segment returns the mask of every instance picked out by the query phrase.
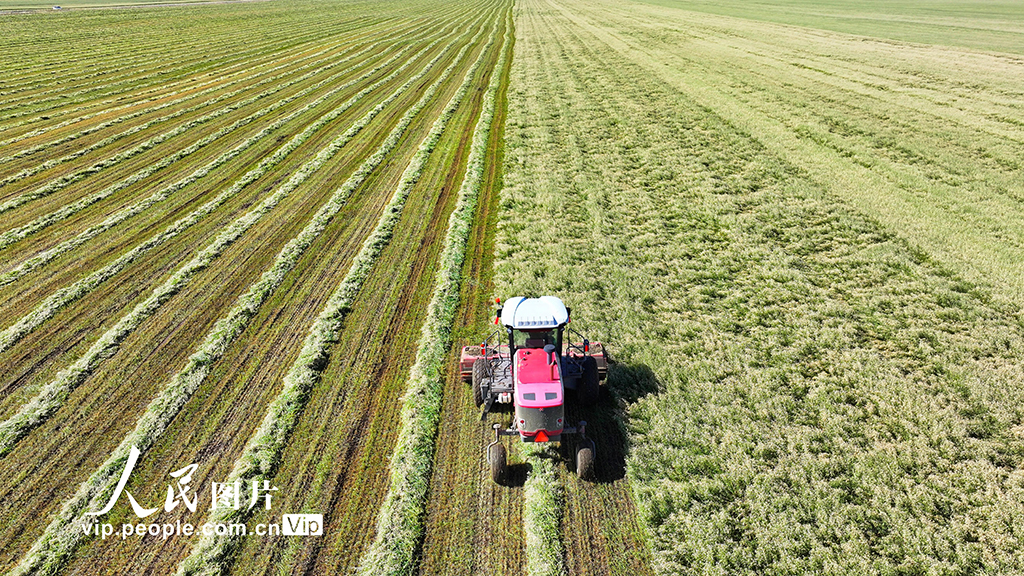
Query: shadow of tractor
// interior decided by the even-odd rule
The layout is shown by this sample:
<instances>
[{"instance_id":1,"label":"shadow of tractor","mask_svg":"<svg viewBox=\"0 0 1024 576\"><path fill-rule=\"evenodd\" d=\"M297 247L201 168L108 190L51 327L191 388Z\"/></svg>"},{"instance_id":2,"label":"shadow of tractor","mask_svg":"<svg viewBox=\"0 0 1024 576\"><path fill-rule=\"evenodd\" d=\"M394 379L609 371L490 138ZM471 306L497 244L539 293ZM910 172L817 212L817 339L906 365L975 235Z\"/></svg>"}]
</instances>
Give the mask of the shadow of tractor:
<instances>
[{"instance_id":1,"label":"shadow of tractor","mask_svg":"<svg viewBox=\"0 0 1024 576\"><path fill-rule=\"evenodd\" d=\"M629 448L627 428L628 415L626 407L647 395L657 393L661 386L651 368L644 364L619 363L609 360L607 377L601 388L597 403L591 406L582 406L571 396L566 405L567 422L576 423L582 420L587 421L586 434L595 444L595 483L611 483L623 478L626 473L626 460ZM567 435L562 444L562 453L566 465L575 472L575 455L580 443L579 435Z\"/></svg>"}]
</instances>

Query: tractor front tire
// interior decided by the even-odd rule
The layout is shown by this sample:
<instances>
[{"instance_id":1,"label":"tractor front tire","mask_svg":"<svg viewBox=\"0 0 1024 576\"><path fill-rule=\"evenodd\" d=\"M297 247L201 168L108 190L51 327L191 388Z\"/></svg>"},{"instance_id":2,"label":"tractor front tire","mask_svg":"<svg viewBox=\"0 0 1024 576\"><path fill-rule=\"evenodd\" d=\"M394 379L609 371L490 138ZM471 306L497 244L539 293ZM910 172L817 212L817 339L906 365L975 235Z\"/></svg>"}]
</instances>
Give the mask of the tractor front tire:
<instances>
[{"instance_id":1,"label":"tractor front tire","mask_svg":"<svg viewBox=\"0 0 1024 576\"><path fill-rule=\"evenodd\" d=\"M599 372L596 360L592 357L587 357L583 359L582 373L577 390L581 405L586 406L591 406L597 403L600 390Z\"/></svg>"},{"instance_id":2,"label":"tractor front tire","mask_svg":"<svg viewBox=\"0 0 1024 576\"><path fill-rule=\"evenodd\" d=\"M472 375L472 386L475 405L478 407L482 406L484 402L483 383L486 378L487 366L486 364L487 360L481 357L474 360Z\"/></svg>"},{"instance_id":3,"label":"tractor front tire","mask_svg":"<svg viewBox=\"0 0 1024 576\"><path fill-rule=\"evenodd\" d=\"M500 443L489 446L487 455L492 479L496 484L503 485L506 477L507 465L506 450L503 444Z\"/></svg>"},{"instance_id":4,"label":"tractor front tire","mask_svg":"<svg viewBox=\"0 0 1024 576\"><path fill-rule=\"evenodd\" d=\"M595 446L592 440L586 439L581 442L577 450L576 459L576 468L577 474L582 480L591 481L595 478L595 466L594 462L595 454Z\"/></svg>"}]
</instances>

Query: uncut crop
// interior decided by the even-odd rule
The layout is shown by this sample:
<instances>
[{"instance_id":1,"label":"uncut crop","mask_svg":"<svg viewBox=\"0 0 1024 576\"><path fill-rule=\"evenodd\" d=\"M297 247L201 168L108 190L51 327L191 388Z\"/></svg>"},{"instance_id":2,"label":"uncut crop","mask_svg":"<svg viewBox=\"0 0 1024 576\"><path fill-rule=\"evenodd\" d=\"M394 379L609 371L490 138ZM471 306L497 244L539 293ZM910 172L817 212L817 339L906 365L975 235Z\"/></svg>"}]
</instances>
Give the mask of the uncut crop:
<instances>
[{"instance_id":1,"label":"uncut crop","mask_svg":"<svg viewBox=\"0 0 1024 576\"><path fill-rule=\"evenodd\" d=\"M628 474L660 574L1019 573L1024 491L1021 394L1022 327L1019 303L1019 192L1014 156L1020 149L1019 89L1010 86L1018 60L964 51L965 70L938 68L957 49L901 46L829 33L799 33L754 20L698 15L660 6L526 0L517 18L517 51L510 92L503 221L497 239L495 290L500 294L553 293L569 300L584 329L609 344L614 360L607 387L628 406ZM901 78L914 76L914 91L894 91Z\"/></svg>"}]
</instances>

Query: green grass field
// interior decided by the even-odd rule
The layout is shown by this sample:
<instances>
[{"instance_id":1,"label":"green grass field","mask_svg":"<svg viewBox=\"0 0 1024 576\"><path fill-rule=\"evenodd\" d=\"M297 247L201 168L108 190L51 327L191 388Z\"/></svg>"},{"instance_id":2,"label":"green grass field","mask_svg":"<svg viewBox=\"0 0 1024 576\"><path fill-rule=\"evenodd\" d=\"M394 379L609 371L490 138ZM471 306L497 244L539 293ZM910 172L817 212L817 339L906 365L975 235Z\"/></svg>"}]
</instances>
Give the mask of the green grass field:
<instances>
[{"instance_id":1,"label":"green grass field","mask_svg":"<svg viewBox=\"0 0 1024 576\"><path fill-rule=\"evenodd\" d=\"M953 46L1019 54L1024 54L1024 7L1019 2L988 0L921 0L896 2L889 0L771 0L752 2L737 0L712 1L702 0L646 0L647 3L688 11L701 12L764 22L769 22L870 37L923 44Z\"/></svg>"},{"instance_id":2,"label":"green grass field","mask_svg":"<svg viewBox=\"0 0 1024 576\"><path fill-rule=\"evenodd\" d=\"M267 1L57 11L37 2L0 5L44 11L0 14L0 507L0 570L5 574L254 574L329 573L453 575L1024 574L1024 6L1009 2L565 0ZM508 411L481 418L456 363L458 346L479 342L491 329L494 296L558 294L573 310L573 328L604 343L613 361L598 404L566 407L568 421L586 420L597 449L595 482L577 479L570 449L509 450L514 467L508 487L491 483L483 452ZM163 503L171 473L194 461L201 510L160 510L154 521L271 523L287 512L324 513L324 536L99 538L80 527L109 497L133 445L143 453L125 489L148 507ZM209 485L229 479L278 485L272 510L211 511ZM101 520L119 525L138 520L124 499Z\"/></svg>"},{"instance_id":3,"label":"green grass field","mask_svg":"<svg viewBox=\"0 0 1024 576\"><path fill-rule=\"evenodd\" d=\"M810 19L807 13L826 6L749 4L627 3L532 0L520 3L516 62L511 79L503 219L496 244L496 291L553 293L572 300L581 325L611 345L616 360L609 386L627 406L629 479L651 537L656 572L667 574L1003 574L1021 571L1022 459L1022 247L1022 76L1024 64L1017 56L950 47L959 43L999 51L999 42L942 34L935 45L903 44L882 28L876 40L834 31L867 33L844 23ZM904 6L901 15L928 18L925 7ZM1015 20L995 13L992 21L1009 30Z\"/></svg>"}]
</instances>

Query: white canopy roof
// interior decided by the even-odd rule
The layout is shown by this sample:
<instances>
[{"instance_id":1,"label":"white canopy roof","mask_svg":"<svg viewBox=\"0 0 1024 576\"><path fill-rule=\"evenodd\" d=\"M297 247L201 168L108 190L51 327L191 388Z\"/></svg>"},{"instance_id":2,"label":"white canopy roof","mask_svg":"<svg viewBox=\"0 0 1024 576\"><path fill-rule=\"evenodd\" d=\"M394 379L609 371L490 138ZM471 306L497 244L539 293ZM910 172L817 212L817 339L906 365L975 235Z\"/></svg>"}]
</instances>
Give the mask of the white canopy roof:
<instances>
[{"instance_id":1,"label":"white canopy roof","mask_svg":"<svg viewBox=\"0 0 1024 576\"><path fill-rule=\"evenodd\" d=\"M552 296L544 296L537 298L514 297L507 300L502 307L501 320L503 325L515 329L534 330L555 328L566 323L569 318L567 309L559 298Z\"/></svg>"}]
</instances>

